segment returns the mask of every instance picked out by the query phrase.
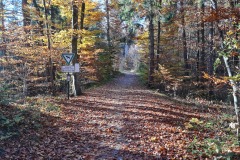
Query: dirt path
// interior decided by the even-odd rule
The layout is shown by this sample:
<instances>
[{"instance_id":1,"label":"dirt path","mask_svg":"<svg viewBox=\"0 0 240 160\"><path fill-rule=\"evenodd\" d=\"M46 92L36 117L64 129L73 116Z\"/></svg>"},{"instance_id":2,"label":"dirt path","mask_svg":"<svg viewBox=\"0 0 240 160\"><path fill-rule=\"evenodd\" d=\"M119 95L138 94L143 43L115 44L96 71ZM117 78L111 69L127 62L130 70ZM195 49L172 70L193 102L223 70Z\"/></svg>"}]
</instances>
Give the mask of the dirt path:
<instances>
[{"instance_id":1,"label":"dirt path","mask_svg":"<svg viewBox=\"0 0 240 160\"><path fill-rule=\"evenodd\" d=\"M119 160L124 159L144 159L148 160L153 159L159 159L160 157L179 158L186 156L186 144L189 137L183 133L183 123L193 117L199 117L200 113L195 110L185 106L177 105L176 102L170 101L147 89L140 83L137 76L130 73L126 73L113 81L101 87L87 91L85 95L79 98L72 99L71 103L74 102L75 106L79 109L76 118L78 117L81 112L85 122L81 129L80 129L82 133L89 133L88 142L89 148L82 155L84 159L115 159ZM166 151L168 152L166 156Z\"/></svg>"},{"instance_id":2,"label":"dirt path","mask_svg":"<svg viewBox=\"0 0 240 160\"><path fill-rule=\"evenodd\" d=\"M129 127L127 117L129 116L126 111L132 104L129 103L129 100L131 100L135 91L146 91L142 85L138 80L137 76L131 73L127 73L122 76L115 79L115 80L108 84L96 89L88 91L87 94L91 96L88 98L88 102L93 102L94 104L92 107L105 111L104 115L104 119L100 119L97 117L89 121L90 124L95 124L100 132L101 137L105 137L99 144L97 147L97 151L94 155L94 159L115 159L119 160L124 159L126 153L122 151L129 145L131 140L126 137L126 133L124 133L124 128ZM141 156L134 153L134 156L128 153L128 159L130 155L131 155L131 158L140 158Z\"/></svg>"},{"instance_id":3,"label":"dirt path","mask_svg":"<svg viewBox=\"0 0 240 160\"><path fill-rule=\"evenodd\" d=\"M191 159L191 155L186 152L187 145L197 133L184 132L184 123L194 117L203 117L204 113L191 106L181 105L180 103L146 89L139 81L136 75L127 73L115 79L111 82L100 87L87 90L82 96L58 102L61 106L61 114L57 116L43 115L40 122L41 126L36 129L24 130L21 139L16 139L2 145L2 158L7 159L74 159L78 160L82 159L91 160L141 160L162 159L166 158L173 159Z\"/></svg>"}]
</instances>

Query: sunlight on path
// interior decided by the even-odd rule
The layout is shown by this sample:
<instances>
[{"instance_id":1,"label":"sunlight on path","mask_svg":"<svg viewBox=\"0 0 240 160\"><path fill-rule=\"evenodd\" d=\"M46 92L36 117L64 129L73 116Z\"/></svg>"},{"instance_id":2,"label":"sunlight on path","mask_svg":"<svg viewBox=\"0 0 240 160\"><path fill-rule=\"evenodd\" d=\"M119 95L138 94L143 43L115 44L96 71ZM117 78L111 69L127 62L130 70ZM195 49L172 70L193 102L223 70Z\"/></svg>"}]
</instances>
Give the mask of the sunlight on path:
<instances>
[{"instance_id":1,"label":"sunlight on path","mask_svg":"<svg viewBox=\"0 0 240 160\"><path fill-rule=\"evenodd\" d=\"M28 116L32 122L31 116L39 116L38 126L31 124L32 129L20 131L25 134L19 139L13 139L2 147L5 153L5 159L37 159L86 160L164 160L168 159L183 160L190 160L194 157L187 151L187 147L197 134L204 138L210 135L195 131L186 131L184 123L193 118L205 118L207 113L190 105L180 103L177 101L166 96L161 95L153 91L146 88L139 79L137 75L132 72L125 72L110 82L99 87L86 90L82 96L76 97L71 97L70 100L64 99L56 99L59 109L58 114L51 114L51 111L41 115L37 111Z\"/></svg>"},{"instance_id":2,"label":"sunlight on path","mask_svg":"<svg viewBox=\"0 0 240 160\"><path fill-rule=\"evenodd\" d=\"M194 117L199 117L201 114L192 108L185 108L185 106L176 105L176 102L167 100L143 86L134 72L125 72L124 74L116 78L111 82L103 86L86 91L85 95L77 98L73 98L72 100L79 109L84 119L84 132L90 133L92 137L88 137L88 149L91 153L83 153L84 158L89 159L110 159L115 159L119 160L124 159L144 159L148 160L160 158L166 158L167 154L171 157L184 157L186 151L184 147L188 140L182 128L185 120ZM167 153L163 152L163 148L170 151ZM184 137L183 139L179 137Z\"/></svg>"},{"instance_id":3,"label":"sunlight on path","mask_svg":"<svg viewBox=\"0 0 240 160\"><path fill-rule=\"evenodd\" d=\"M111 136L113 140L109 144L109 139L105 139L107 140L100 143L100 147L97 154L95 158L98 159L111 159L111 158L119 160L123 159L120 152L122 150L126 147L128 143L126 139L122 133L120 132L123 130L124 126L124 116L122 112L125 108L126 103L125 102L121 97L126 95L127 97L128 92L134 92L133 88L137 87L139 88L140 86L136 78L135 74L136 73L124 71L124 76L116 79L108 85L99 88L101 93L103 92L105 94L102 94L103 99L93 100L96 102L94 103L99 103L104 102L104 103L109 105L109 106L105 108L110 108L114 111L107 115L109 116L108 117L109 121L107 121L105 125L98 128L100 130L107 130L107 134L112 134L112 136ZM109 146L111 149L111 151L109 151ZM104 105L100 107L104 108Z\"/></svg>"}]
</instances>

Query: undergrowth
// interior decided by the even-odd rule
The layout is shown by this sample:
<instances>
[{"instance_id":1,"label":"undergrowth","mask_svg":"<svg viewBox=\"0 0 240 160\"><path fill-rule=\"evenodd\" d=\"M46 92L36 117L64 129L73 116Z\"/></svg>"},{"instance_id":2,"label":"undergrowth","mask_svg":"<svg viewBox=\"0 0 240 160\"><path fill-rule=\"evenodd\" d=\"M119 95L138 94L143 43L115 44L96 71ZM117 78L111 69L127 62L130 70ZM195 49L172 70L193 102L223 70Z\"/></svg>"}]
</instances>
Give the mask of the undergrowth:
<instances>
[{"instance_id":1,"label":"undergrowth","mask_svg":"<svg viewBox=\"0 0 240 160\"><path fill-rule=\"evenodd\" d=\"M0 118L0 141L9 139L10 138L23 134L25 130L32 129L38 129L42 127L42 120L47 117L47 115L53 116L54 117L58 117L61 112L60 106L51 101L51 98L41 97L27 97L26 100L25 104L21 105L18 104L14 105L0 105L0 111L1 109Z\"/></svg>"},{"instance_id":2,"label":"undergrowth","mask_svg":"<svg viewBox=\"0 0 240 160\"><path fill-rule=\"evenodd\" d=\"M211 158L215 160L231 160L240 159L239 153L235 151L238 149L238 146L236 134L236 130L230 128L229 123L233 121L233 115L224 114L223 115L216 117L218 118L213 118L206 120L200 120L196 118L193 118L189 120L189 121L185 123L185 127L187 131L195 131L205 133L205 137L200 137L197 135L194 136L193 141L189 143L188 147L188 151L192 153L197 158L203 159L206 158Z\"/></svg>"}]
</instances>

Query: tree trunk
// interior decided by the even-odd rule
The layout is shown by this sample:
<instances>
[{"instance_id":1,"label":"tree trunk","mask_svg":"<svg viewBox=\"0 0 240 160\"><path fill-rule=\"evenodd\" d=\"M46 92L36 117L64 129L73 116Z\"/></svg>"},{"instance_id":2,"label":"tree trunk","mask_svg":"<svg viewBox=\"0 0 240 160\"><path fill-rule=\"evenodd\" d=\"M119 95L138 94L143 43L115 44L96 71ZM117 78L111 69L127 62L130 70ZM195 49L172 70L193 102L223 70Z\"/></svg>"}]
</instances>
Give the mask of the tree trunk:
<instances>
[{"instance_id":1,"label":"tree trunk","mask_svg":"<svg viewBox=\"0 0 240 160\"><path fill-rule=\"evenodd\" d=\"M155 63L157 63L156 68L158 71L158 65L160 62L160 45L161 31L161 22L159 17L158 23L158 27L157 40L157 57L156 58L157 62ZM160 7L162 4L162 0L159 0Z\"/></svg>"},{"instance_id":2,"label":"tree trunk","mask_svg":"<svg viewBox=\"0 0 240 160\"><path fill-rule=\"evenodd\" d=\"M84 26L84 22L85 12L85 2L82 2L81 11L81 17L80 26L80 30L83 30Z\"/></svg>"},{"instance_id":3,"label":"tree trunk","mask_svg":"<svg viewBox=\"0 0 240 160\"><path fill-rule=\"evenodd\" d=\"M200 79L200 32L201 31L197 30L197 61L196 65L197 75L197 80L199 83Z\"/></svg>"},{"instance_id":4,"label":"tree trunk","mask_svg":"<svg viewBox=\"0 0 240 160\"><path fill-rule=\"evenodd\" d=\"M48 42L47 40L48 44L48 49L51 50L51 44L50 33L48 19L48 11L46 7L46 3L45 0L43 0L44 11L45 19L45 23L47 38Z\"/></svg>"},{"instance_id":5,"label":"tree trunk","mask_svg":"<svg viewBox=\"0 0 240 160\"><path fill-rule=\"evenodd\" d=\"M209 67L208 74L211 76L213 76L214 72L214 59L215 55L214 42L214 22L211 22L210 25L210 30L209 34L210 40L210 46L209 51L210 49L209 62ZM214 95L214 90L213 92L214 87L213 82L210 82L209 87L209 96L211 99ZM211 10L215 10L214 9L215 6L213 6L212 5Z\"/></svg>"},{"instance_id":6,"label":"tree trunk","mask_svg":"<svg viewBox=\"0 0 240 160\"><path fill-rule=\"evenodd\" d=\"M148 81L148 85L151 86L153 82L154 78L153 76L154 70L154 26L153 21L154 15L152 10L153 4L152 5L152 0L150 2L150 7L149 22L149 44L150 42L149 49L149 70Z\"/></svg>"},{"instance_id":7,"label":"tree trunk","mask_svg":"<svg viewBox=\"0 0 240 160\"><path fill-rule=\"evenodd\" d=\"M81 8L81 12L80 16L81 14L80 21L80 30L83 30L84 29L84 25L85 11L85 2L82 2ZM80 44L82 44L82 34L80 37ZM80 51L81 53L81 49L80 47Z\"/></svg>"},{"instance_id":8,"label":"tree trunk","mask_svg":"<svg viewBox=\"0 0 240 160\"><path fill-rule=\"evenodd\" d=\"M211 22L209 37L210 35L210 49L209 47L210 51L209 64L209 75L210 75L212 76L214 71L214 67L213 69L214 63L215 50L214 47L214 38L213 40L214 36L214 22Z\"/></svg>"},{"instance_id":9,"label":"tree trunk","mask_svg":"<svg viewBox=\"0 0 240 160\"><path fill-rule=\"evenodd\" d=\"M183 0L181 0L180 3L181 7L180 9L181 15L182 31L182 35L183 51L184 65L186 72L185 70L185 75L188 76L189 74L188 70L189 70L188 60L187 45L186 33L185 24L184 8Z\"/></svg>"},{"instance_id":10,"label":"tree trunk","mask_svg":"<svg viewBox=\"0 0 240 160\"><path fill-rule=\"evenodd\" d=\"M27 1L28 0L22 0L22 6L23 20L23 26L29 26L30 25L30 21L31 21L29 12L27 8L28 4L29 5Z\"/></svg>"},{"instance_id":11,"label":"tree trunk","mask_svg":"<svg viewBox=\"0 0 240 160\"><path fill-rule=\"evenodd\" d=\"M76 1L74 0L72 2L72 28L74 32L72 36L72 53L76 55L75 56L73 60L73 65L75 65L75 63L78 63L78 49L77 51L78 43L78 34L76 32L78 29L78 6ZM82 94L81 86L80 77L79 73L74 73L73 76L73 82L72 87L74 96L78 96Z\"/></svg>"},{"instance_id":12,"label":"tree trunk","mask_svg":"<svg viewBox=\"0 0 240 160\"><path fill-rule=\"evenodd\" d=\"M47 42L48 46L48 49L50 54L49 57L49 63L48 61L50 70L50 76L51 88L52 94L55 94L54 87L54 79L53 74L54 76L53 69L53 65L51 51L51 42L50 33L48 19L48 12L46 7L46 3L45 0L43 0L44 13L45 17L45 24L48 43Z\"/></svg>"},{"instance_id":13,"label":"tree trunk","mask_svg":"<svg viewBox=\"0 0 240 160\"><path fill-rule=\"evenodd\" d=\"M160 62L160 43L161 29L161 23L159 19L158 24L158 28L157 32L158 30L157 35L157 48L156 63L156 68L158 71L158 65Z\"/></svg>"},{"instance_id":14,"label":"tree trunk","mask_svg":"<svg viewBox=\"0 0 240 160\"><path fill-rule=\"evenodd\" d=\"M6 45L4 44L5 42L5 26L4 11L4 7L3 0L1 0L0 2L1 16L0 14L1 18L1 26L0 27L2 28L0 28L2 32L1 38L1 42L2 42L0 51L1 51L3 55L6 53Z\"/></svg>"},{"instance_id":15,"label":"tree trunk","mask_svg":"<svg viewBox=\"0 0 240 160\"><path fill-rule=\"evenodd\" d=\"M106 12L107 26L107 36L108 50L110 51L111 46L110 31L110 20L109 5L109 0L106 0Z\"/></svg>"},{"instance_id":16,"label":"tree trunk","mask_svg":"<svg viewBox=\"0 0 240 160\"><path fill-rule=\"evenodd\" d=\"M107 52L109 55L109 59L110 59L109 63L108 63L106 68L109 74L110 77L113 73L113 58L114 58L112 54L113 48L112 49L113 43L111 42L110 27L111 29L110 22L110 11L109 0L106 0L106 11L107 27Z\"/></svg>"},{"instance_id":17,"label":"tree trunk","mask_svg":"<svg viewBox=\"0 0 240 160\"><path fill-rule=\"evenodd\" d=\"M230 6L232 10L233 12L235 8L237 4L238 4L236 0L229 0ZM239 57L240 56L236 55L231 58L233 58L233 62L236 66L239 62L240 65ZM233 23L233 30L236 30L237 29L239 24L239 20L231 23ZM238 36L239 34L237 31L235 35L236 39L237 40L238 40ZM234 51L238 52L236 49Z\"/></svg>"},{"instance_id":18,"label":"tree trunk","mask_svg":"<svg viewBox=\"0 0 240 160\"><path fill-rule=\"evenodd\" d=\"M42 17L41 13L41 9L36 0L33 0L33 6L35 7L39 17ZM44 35L43 29L44 31L43 27L44 29L44 24L42 20L37 20L37 22L41 30L39 32L42 34L40 35Z\"/></svg>"},{"instance_id":19,"label":"tree trunk","mask_svg":"<svg viewBox=\"0 0 240 160\"><path fill-rule=\"evenodd\" d=\"M201 22L200 27L201 25L201 32L200 30L201 36L201 49L200 64L200 68L201 72L204 72L206 70L205 55L205 26L204 22L203 18L204 20L204 15L205 9L204 0L202 0L201 3ZM202 77L201 76L201 81L205 80Z\"/></svg>"}]
</instances>

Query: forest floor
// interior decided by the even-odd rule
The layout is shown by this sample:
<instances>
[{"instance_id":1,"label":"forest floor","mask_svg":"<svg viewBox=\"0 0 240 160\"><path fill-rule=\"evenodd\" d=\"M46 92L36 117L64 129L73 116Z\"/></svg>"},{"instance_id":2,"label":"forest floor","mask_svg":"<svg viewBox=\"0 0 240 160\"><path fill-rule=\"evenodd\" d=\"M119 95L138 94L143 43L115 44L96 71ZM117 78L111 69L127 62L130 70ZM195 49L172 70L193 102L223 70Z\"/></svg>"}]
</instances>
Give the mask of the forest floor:
<instances>
[{"instance_id":1,"label":"forest floor","mask_svg":"<svg viewBox=\"0 0 240 160\"><path fill-rule=\"evenodd\" d=\"M20 115L26 117L31 125L27 127L25 122L22 122L22 127L17 130L18 136L14 136L9 139L0 141L0 159L64 159L109 160L135 160L174 159L178 160L183 159L194 159L192 154L186 150L195 137L204 139L216 135L210 131L206 132L200 129L192 131L186 130L186 122L194 118L204 120L211 117L210 111L218 112L213 108L196 107L192 104L183 103L148 89L141 83L136 75L129 73L125 73L106 84L99 87L89 89L84 92L83 96L73 97L68 100L63 98L53 99L53 100L46 98L40 102L44 104L53 103L58 105L50 105L46 111L39 113L30 108ZM6 113L14 108L1 106L0 109ZM36 99L31 101L35 104L38 103ZM21 123L21 117L17 122Z\"/></svg>"}]
</instances>

